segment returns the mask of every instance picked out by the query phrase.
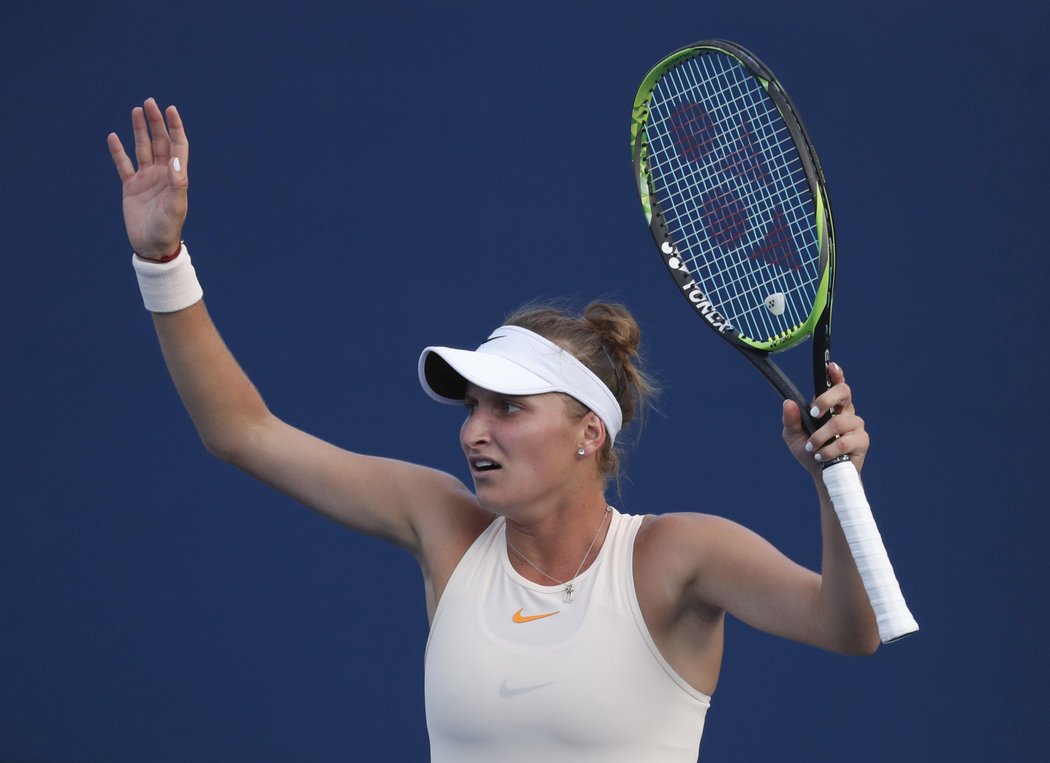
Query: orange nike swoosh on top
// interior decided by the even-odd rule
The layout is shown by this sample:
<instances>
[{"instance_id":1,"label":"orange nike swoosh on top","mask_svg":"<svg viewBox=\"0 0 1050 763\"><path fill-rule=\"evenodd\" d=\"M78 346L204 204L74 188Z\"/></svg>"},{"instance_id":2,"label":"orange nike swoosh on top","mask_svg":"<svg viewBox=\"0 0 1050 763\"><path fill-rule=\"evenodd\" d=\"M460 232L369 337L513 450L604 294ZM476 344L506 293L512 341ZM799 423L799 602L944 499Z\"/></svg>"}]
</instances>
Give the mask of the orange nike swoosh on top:
<instances>
[{"instance_id":1,"label":"orange nike swoosh on top","mask_svg":"<svg viewBox=\"0 0 1050 763\"><path fill-rule=\"evenodd\" d=\"M525 623L549 617L558 614L559 611L536 615L527 616L522 614L523 612L523 607L513 614L512 619L513 623Z\"/></svg>"}]
</instances>

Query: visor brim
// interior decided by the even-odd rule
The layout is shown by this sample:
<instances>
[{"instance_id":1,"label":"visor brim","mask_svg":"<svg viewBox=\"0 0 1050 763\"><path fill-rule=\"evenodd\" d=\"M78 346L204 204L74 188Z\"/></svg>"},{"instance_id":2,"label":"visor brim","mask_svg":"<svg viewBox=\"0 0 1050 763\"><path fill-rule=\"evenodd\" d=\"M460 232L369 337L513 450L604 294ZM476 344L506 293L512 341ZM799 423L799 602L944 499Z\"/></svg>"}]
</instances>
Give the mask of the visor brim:
<instances>
[{"instance_id":1,"label":"visor brim","mask_svg":"<svg viewBox=\"0 0 1050 763\"><path fill-rule=\"evenodd\" d=\"M449 404L458 404L464 400L468 382L491 392L512 395L531 395L559 391L556 386L534 373L507 359L494 355L444 347L427 347L419 360L419 376L421 384L429 396L436 401Z\"/></svg>"}]
</instances>

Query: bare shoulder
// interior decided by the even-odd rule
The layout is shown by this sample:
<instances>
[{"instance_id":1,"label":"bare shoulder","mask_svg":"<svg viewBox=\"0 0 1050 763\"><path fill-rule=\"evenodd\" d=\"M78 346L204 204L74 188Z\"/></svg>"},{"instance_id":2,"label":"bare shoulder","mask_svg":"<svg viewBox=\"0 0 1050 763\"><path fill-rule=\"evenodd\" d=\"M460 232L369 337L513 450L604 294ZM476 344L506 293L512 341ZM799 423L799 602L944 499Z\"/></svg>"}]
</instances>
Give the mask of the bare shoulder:
<instances>
[{"instance_id":1,"label":"bare shoulder","mask_svg":"<svg viewBox=\"0 0 1050 763\"><path fill-rule=\"evenodd\" d=\"M736 522L719 516L701 513L675 513L646 517L638 534L635 549L636 584L666 591L674 599L667 604L675 606L689 604L693 606L723 608L725 603L720 596L711 596L711 584L755 562L755 555L761 558L773 549L760 536Z\"/></svg>"},{"instance_id":2,"label":"bare shoulder","mask_svg":"<svg viewBox=\"0 0 1050 763\"><path fill-rule=\"evenodd\" d=\"M722 517L703 513L684 512L648 516L644 519L636 540L636 553L649 554L659 557L669 557L668 562L682 555L695 563L698 554L713 547L719 547L722 543L735 537L754 536L752 532L737 523Z\"/></svg>"},{"instance_id":3,"label":"bare shoulder","mask_svg":"<svg viewBox=\"0 0 1050 763\"><path fill-rule=\"evenodd\" d=\"M435 470L422 479L427 488L416 511L414 520L418 541L414 554L423 575L429 617L433 616L437 603L454 571L470 547L494 520L495 516L481 507L473 493L458 480L450 475Z\"/></svg>"},{"instance_id":4,"label":"bare shoulder","mask_svg":"<svg viewBox=\"0 0 1050 763\"><path fill-rule=\"evenodd\" d=\"M461 481L446 473L421 467L411 466L416 472L419 487L418 502L413 513L421 548L426 549L442 548L449 545L454 547L469 546L494 519L494 515L480 506L475 495Z\"/></svg>"},{"instance_id":5,"label":"bare shoulder","mask_svg":"<svg viewBox=\"0 0 1050 763\"><path fill-rule=\"evenodd\" d=\"M700 513L672 513L646 516L636 538L634 554L635 580L639 591L665 591L670 598L666 605L677 608L686 591L700 574L703 568L734 533L743 529L737 524L718 516Z\"/></svg>"},{"instance_id":6,"label":"bare shoulder","mask_svg":"<svg viewBox=\"0 0 1050 763\"><path fill-rule=\"evenodd\" d=\"M760 630L807 643L820 643L811 626L819 614L817 605L821 588L821 576L789 559L762 537L737 523L720 517L698 514L678 514L658 517L648 523L647 536L636 551L636 585L650 592L651 598L671 613L690 612L705 616L726 612Z\"/></svg>"}]
</instances>

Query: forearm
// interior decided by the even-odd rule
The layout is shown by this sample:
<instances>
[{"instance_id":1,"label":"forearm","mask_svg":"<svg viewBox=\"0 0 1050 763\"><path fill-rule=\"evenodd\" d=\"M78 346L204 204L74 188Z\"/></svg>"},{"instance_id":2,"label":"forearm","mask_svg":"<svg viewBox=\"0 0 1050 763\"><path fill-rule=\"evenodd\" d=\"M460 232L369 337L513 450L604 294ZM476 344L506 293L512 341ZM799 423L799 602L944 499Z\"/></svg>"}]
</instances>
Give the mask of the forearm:
<instances>
[{"instance_id":1,"label":"forearm","mask_svg":"<svg viewBox=\"0 0 1050 763\"><path fill-rule=\"evenodd\" d=\"M847 541L821 476L816 474L814 480L820 503L822 534L823 539L822 556L820 605L821 623L835 651L865 654L873 652L880 643L875 617Z\"/></svg>"},{"instance_id":2,"label":"forearm","mask_svg":"<svg viewBox=\"0 0 1050 763\"><path fill-rule=\"evenodd\" d=\"M225 460L232 460L255 426L267 420L270 414L263 400L226 346L209 316L202 300L186 309L169 313L153 313L153 321L169 372L182 401L191 417L204 444L210 453Z\"/></svg>"},{"instance_id":3,"label":"forearm","mask_svg":"<svg viewBox=\"0 0 1050 763\"><path fill-rule=\"evenodd\" d=\"M136 253L132 259L146 309L150 310L171 377L208 450L220 458L237 461L244 448L260 438L253 437L261 424L274 421L264 403L223 343L201 300L202 292L187 250L180 244L187 211L189 143L181 118L173 105L163 113L152 97L131 111L137 167L132 162L115 132L108 134L107 143L122 184L124 220L132 250Z\"/></svg>"}]
</instances>

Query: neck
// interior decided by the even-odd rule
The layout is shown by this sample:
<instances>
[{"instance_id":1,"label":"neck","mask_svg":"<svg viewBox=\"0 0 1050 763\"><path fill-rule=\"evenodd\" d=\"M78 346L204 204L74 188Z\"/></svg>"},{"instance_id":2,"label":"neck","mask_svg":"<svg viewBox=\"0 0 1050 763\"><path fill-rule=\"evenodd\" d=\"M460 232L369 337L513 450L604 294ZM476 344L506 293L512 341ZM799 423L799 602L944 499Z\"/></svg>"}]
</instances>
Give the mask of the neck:
<instances>
[{"instance_id":1,"label":"neck","mask_svg":"<svg viewBox=\"0 0 1050 763\"><path fill-rule=\"evenodd\" d=\"M604 496L600 494L593 499L571 506L560 512L552 512L537 520L529 521L506 518L507 541L518 553L508 549L510 558L516 570L526 578L543 585L556 585L555 581L567 581L588 568L600 552L611 521Z\"/></svg>"}]
</instances>

